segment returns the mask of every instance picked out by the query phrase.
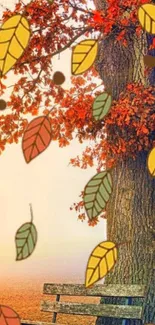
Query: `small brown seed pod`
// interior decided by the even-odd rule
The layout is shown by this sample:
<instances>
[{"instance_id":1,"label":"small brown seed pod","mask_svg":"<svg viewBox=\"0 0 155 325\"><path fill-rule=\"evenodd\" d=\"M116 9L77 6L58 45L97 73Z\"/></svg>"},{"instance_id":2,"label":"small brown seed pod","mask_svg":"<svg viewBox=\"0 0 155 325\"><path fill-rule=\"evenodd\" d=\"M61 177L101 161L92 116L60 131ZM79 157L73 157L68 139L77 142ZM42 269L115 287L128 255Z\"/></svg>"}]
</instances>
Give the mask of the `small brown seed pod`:
<instances>
[{"instance_id":1,"label":"small brown seed pod","mask_svg":"<svg viewBox=\"0 0 155 325\"><path fill-rule=\"evenodd\" d=\"M56 85L60 85L64 83L65 79L65 77L63 73L59 71L58 71L54 73L53 77L53 81Z\"/></svg>"},{"instance_id":2,"label":"small brown seed pod","mask_svg":"<svg viewBox=\"0 0 155 325\"><path fill-rule=\"evenodd\" d=\"M151 68L155 67L155 57L154 57L150 55L145 55L144 58L144 64Z\"/></svg>"},{"instance_id":3,"label":"small brown seed pod","mask_svg":"<svg viewBox=\"0 0 155 325\"><path fill-rule=\"evenodd\" d=\"M6 106L7 106L6 102L2 99L0 99L0 110L5 110Z\"/></svg>"}]
</instances>

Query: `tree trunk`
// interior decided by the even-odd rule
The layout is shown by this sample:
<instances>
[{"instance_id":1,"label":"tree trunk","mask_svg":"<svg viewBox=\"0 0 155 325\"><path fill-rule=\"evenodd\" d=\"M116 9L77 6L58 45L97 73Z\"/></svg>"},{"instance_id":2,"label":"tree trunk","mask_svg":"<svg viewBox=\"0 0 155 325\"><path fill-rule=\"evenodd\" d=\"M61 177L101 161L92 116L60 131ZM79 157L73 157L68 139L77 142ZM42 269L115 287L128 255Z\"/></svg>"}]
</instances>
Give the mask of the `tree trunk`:
<instances>
[{"instance_id":1,"label":"tree trunk","mask_svg":"<svg viewBox=\"0 0 155 325\"><path fill-rule=\"evenodd\" d=\"M146 163L147 153L143 152L138 155L137 160L130 159L120 162L114 170L112 174L113 180L113 192L107 210L107 238L113 242L118 243L130 241L128 245L123 246L119 248L119 252L118 261L114 269L106 278L106 283L113 284L148 284L152 273L154 259L153 258L153 247L154 235L151 226L155 229L155 180L151 178L147 170ZM105 319L99 318L97 324L107 325L122 324L122 321L114 319ZM127 325L140 325L141 321L128 321ZM113 299L113 303L118 303L122 302L128 303L128 300L124 301L120 299ZM134 299L132 303L141 303L141 299ZM111 303L111 299L106 299L106 303ZM149 315L147 315L148 320Z\"/></svg>"},{"instance_id":2,"label":"tree trunk","mask_svg":"<svg viewBox=\"0 0 155 325\"><path fill-rule=\"evenodd\" d=\"M128 245L123 246L119 248L119 257L117 267L107 277L107 282L133 284L147 284L153 267L153 243L154 237L151 226L155 227L155 179L152 179L148 172L146 160L147 156L147 152L141 152L135 160L130 158L119 163L112 173L113 181L113 193L107 210L108 216L107 225L108 223L107 235L109 239L117 243L130 241Z\"/></svg>"},{"instance_id":3,"label":"tree trunk","mask_svg":"<svg viewBox=\"0 0 155 325\"><path fill-rule=\"evenodd\" d=\"M131 158L119 162L112 172L113 184L113 192L107 207L107 236L108 240L119 243L130 241L130 243L119 248L119 254L118 261L113 270L106 276L105 283L114 284L146 284L150 283L150 276L152 285L148 294L148 300L152 301L152 292L155 291L155 271L153 274L153 259L154 249L153 242L155 239L152 229L155 228L155 179L152 179L147 169L147 165L146 161L148 152L140 152L135 160ZM142 39L138 39L133 32L130 32L127 37L128 47L123 47L119 42L115 42L117 30L116 27L109 36L102 40L99 47L99 52L96 67L104 83L107 90L111 92L113 99L118 99L120 92L124 91L127 83L138 80L144 84L148 82L144 77L144 69L143 56L147 51L147 39L143 32ZM99 317L95 325L141 325L142 321L124 320L119 320ZM141 299L127 299L103 298L100 303L123 303L132 304L137 303L141 304ZM145 309L145 320L149 323L155 323L155 307L153 304L150 311L149 307ZM97 9L101 9L103 1L96 0ZM151 74L153 84L155 79Z\"/></svg>"},{"instance_id":4,"label":"tree trunk","mask_svg":"<svg viewBox=\"0 0 155 325\"><path fill-rule=\"evenodd\" d=\"M99 43L99 49L98 56L96 62L96 68L104 82L105 88L108 91L112 94L113 99L118 99L120 93L125 90L126 84L133 82L140 82L146 85L148 82L144 75L144 64L143 53L146 52L146 37L144 32L141 37L137 37L131 29L127 36L127 47L123 46L120 41L116 41L116 37L119 32L118 28L114 27L113 31Z\"/></svg>"}]
</instances>

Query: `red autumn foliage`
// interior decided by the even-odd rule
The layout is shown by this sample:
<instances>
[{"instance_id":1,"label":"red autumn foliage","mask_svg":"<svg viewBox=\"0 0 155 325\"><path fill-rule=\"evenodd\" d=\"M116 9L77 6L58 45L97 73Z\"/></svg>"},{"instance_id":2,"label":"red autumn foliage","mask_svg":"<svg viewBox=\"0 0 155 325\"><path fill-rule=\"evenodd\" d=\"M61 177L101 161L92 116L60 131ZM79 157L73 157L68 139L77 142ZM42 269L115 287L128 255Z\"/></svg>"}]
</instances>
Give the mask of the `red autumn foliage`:
<instances>
[{"instance_id":1,"label":"red autumn foliage","mask_svg":"<svg viewBox=\"0 0 155 325\"><path fill-rule=\"evenodd\" d=\"M14 12L4 10L2 21L16 13L24 14L30 22L32 33L29 45L24 54L16 64L13 69L14 74L20 77L12 88L12 92L7 104L11 112L0 115L0 153L4 150L7 143L18 142L23 135L28 123L27 118L28 113L33 116L47 114L52 126L52 141L58 141L60 148L69 145L72 139L76 137L80 143L86 140L90 140L90 146L87 146L81 157L71 158L71 165L83 168L96 165L99 172L104 166L108 151L112 156L107 162L107 167L112 167L118 159L122 159L127 156L135 157L138 151L150 149L155 143L154 127L155 123L155 111L153 107L155 103L154 90L150 87L144 89L144 86L135 84L129 85L118 101L113 103L110 112L103 121L95 122L92 117L92 104L95 96L101 92L92 92L96 86L95 79L98 75L93 67L82 76L71 77L72 85L70 89L66 89L53 83L51 76L53 71L52 62L53 57L74 45L81 35L91 38L91 33L97 31L103 34L109 34L114 26L119 26L120 33L116 35L116 41L122 41L126 47L126 34L129 29L134 27L138 36L142 33L137 16L137 9L142 4L151 2L151 0L107 0L108 5L106 9L101 12L88 10L86 0L76 0L72 2L68 0L54 0L52 5L46 0L34 0L26 6L21 0L16 4ZM85 220L85 216L81 211L83 207L83 200L73 206L79 214L79 219ZM0 95L4 95L7 88L5 80L9 80L8 74L0 82ZM113 138L110 142L105 135L105 131L110 127L113 132ZM98 222L97 218L88 223L93 226ZM151 47L154 47L154 39ZM53 109L49 112L53 105Z\"/></svg>"}]
</instances>

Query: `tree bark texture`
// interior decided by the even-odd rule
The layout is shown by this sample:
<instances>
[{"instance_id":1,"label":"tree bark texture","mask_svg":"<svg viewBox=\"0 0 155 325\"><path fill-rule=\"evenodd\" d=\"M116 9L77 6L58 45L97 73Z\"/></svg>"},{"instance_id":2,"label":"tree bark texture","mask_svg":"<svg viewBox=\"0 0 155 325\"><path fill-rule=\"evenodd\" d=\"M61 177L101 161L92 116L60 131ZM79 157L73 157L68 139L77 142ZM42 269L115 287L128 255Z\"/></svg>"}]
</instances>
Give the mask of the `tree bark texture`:
<instances>
[{"instance_id":1,"label":"tree bark texture","mask_svg":"<svg viewBox=\"0 0 155 325\"><path fill-rule=\"evenodd\" d=\"M99 44L99 49L98 56L96 62L96 68L100 75L105 85L105 89L111 93L113 98L117 100L121 92L125 90L126 85L134 81L136 82L138 81L144 84L148 83L144 76L144 64L143 55L146 51L146 38L144 34L139 38L134 34L132 28L129 32L127 36L127 47L123 46L120 41L116 41L116 36L119 32L118 27L114 27L110 35L107 35Z\"/></svg>"},{"instance_id":2,"label":"tree bark texture","mask_svg":"<svg viewBox=\"0 0 155 325\"><path fill-rule=\"evenodd\" d=\"M144 318L147 323L155 324L155 272L153 272L154 249L153 242L155 238L152 229L155 229L155 179L152 179L147 168L147 158L148 152L140 152L135 160L131 158L119 162L112 172L113 184L113 192L107 207L107 236L108 240L118 243L130 241L128 245L125 245L119 248L119 254L118 261L113 270L105 277L105 284L149 284L149 290L147 294L147 299L150 305L145 307ZM143 32L142 37L138 39L133 30L129 30L127 38L127 47L124 47L120 42L116 42L116 38L117 28L114 27L112 32L100 42L99 49L98 58L96 62L96 67L105 85L105 89L111 93L114 100L117 100L121 92L125 90L126 85L130 82L139 81L145 85L149 82L144 78L144 63L143 58L144 54L148 53L148 44L149 40ZM96 325L140 325L143 321L123 320L119 320L101 317L97 320ZM141 299L134 299L102 298L101 302L107 303L142 304ZM102 9L102 5L106 4L101 0L96 0L97 9ZM155 77L152 71L150 82L154 85Z\"/></svg>"},{"instance_id":3,"label":"tree bark texture","mask_svg":"<svg viewBox=\"0 0 155 325\"><path fill-rule=\"evenodd\" d=\"M154 263L154 247L153 243L155 238L153 230L155 227L155 181L149 174L146 166L147 152L143 152L138 155L137 160L128 159L119 163L112 173L113 181L113 193L107 209L107 238L115 243L128 242L130 243L119 248L119 254L117 263L113 271L108 274L105 283L108 284L149 284L149 290L147 298L147 303L149 300L151 307L146 304L145 313L145 318L147 322L155 322L155 273L152 274ZM140 321L126 321L126 323L122 323L122 320L99 318L96 324L109 325L123 325L139 325L143 323ZM108 298L106 299L102 299L102 302L111 303L141 304L143 300L139 299L125 299L114 299Z\"/></svg>"},{"instance_id":4,"label":"tree bark texture","mask_svg":"<svg viewBox=\"0 0 155 325\"><path fill-rule=\"evenodd\" d=\"M128 242L130 243L119 248L119 254L117 263L113 271L108 274L105 283L110 284L148 284L152 273L154 258L154 248L153 244L154 238L154 234L151 229L155 227L155 180L151 178L147 170L146 163L147 153L145 152L139 154L136 160L128 159L119 163L112 173L113 181L113 192L107 210L107 238L115 243ZM101 324L106 325L122 324L122 321L114 319L103 319L98 319L97 325ZM113 303L131 303L131 300L113 299ZM126 325L138 325L143 324L139 321L136 322L131 320ZM140 304L142 303L141 299L133 299L131 304ZM103 299L102 302L111 303L111 299ZM148 319L150 315L145 315L146 319ZM148 308L145 312L151 312Z\"/></svg>"}]
</instances>

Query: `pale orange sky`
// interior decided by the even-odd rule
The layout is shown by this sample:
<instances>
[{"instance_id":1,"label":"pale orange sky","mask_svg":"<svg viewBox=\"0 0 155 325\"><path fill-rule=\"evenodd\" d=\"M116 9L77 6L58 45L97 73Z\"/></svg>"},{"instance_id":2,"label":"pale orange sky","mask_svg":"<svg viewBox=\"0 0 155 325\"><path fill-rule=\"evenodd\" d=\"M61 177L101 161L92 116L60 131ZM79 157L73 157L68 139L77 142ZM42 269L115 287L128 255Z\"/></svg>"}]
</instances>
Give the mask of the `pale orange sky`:
<instances>
[{"instance_id":1,"label":"pale orange sky","mask_svg":"<svg viewBox=\"0 0 155 325\"><path fill-rule=\"evenodd\" d=\"M21 149L21 143L18 144L8 145L6 150L0 157L0 214L1 218L0 237L0 250L1 280L8 277L13 278L17 276L38 277L45 275L51 279L57 277L71 279L81 279L84 283L85 270L88 258L91 252L98 243L106 239L106 228L105 221L101 220L99 224L93 228L77 220L76 212L68 210L73 203L78 201L80 193L88 181L96 172L95 168L90 168L86 170L82 170L68 165L70 158L80 154L87 144L81 145L77 141L73 141L69 147L63 149L59 148L57 143L51 143L47 150L29 164L26 164ZM25 260L17 262L15 260L16 254L14 238L17 230L23 223L30 221L29 203L33 203L34 221L38 231L38 240L36 248L32 256ZM53 61L54 71L60 70L66 75L66 81L63 86L65 88L69 87L70 77L70 63L71 51L69 50L62 54L59 61L57 56ZM14 0L1 0L0 2L9 8L13 8ZM12 72L8 72L8 83L12 84L14 80ZM7 101L10 93L6 93L4 97Z\"/></svg>"}]
</instances>

